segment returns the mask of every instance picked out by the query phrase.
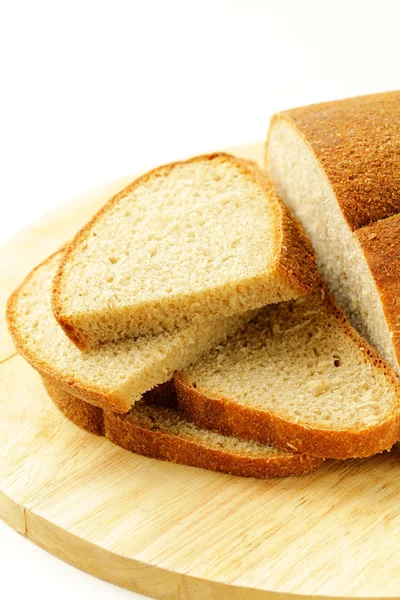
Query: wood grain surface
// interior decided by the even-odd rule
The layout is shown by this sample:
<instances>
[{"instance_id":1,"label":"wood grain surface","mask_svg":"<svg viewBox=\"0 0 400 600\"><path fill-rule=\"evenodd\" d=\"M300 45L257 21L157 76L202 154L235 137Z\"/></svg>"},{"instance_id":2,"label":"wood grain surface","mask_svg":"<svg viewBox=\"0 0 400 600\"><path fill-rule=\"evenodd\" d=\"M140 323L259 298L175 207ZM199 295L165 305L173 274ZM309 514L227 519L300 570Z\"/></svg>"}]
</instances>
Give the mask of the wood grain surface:
<instances>
[{"instance_id":1,"label":"wood grain surface","mask_svg":"<svg viewBox=\"0 0 400 600\"><path fill-rule=\"evenodd\" d=\"M295 595L329 598L400 598L400 559L398 551L400 528L400 458L398 450L365 460L339 462L327 461L316 473L283 479L262 481L218 474L194 468L160 462L131 454L105 440L80 430L62 416L48 398L38 375L15 352L1 316L0 336L0 517L13 528L56 556L96 576L155 598L174 600L287 600ZM54 212L14 238L0 252L0 301L3 315L6 297L34 265L69 239L75 231L108 196L129 181L128 177L85 196ZM240 156L261 158L262 144L235 149Z\"/></svg>"}]
</instances>

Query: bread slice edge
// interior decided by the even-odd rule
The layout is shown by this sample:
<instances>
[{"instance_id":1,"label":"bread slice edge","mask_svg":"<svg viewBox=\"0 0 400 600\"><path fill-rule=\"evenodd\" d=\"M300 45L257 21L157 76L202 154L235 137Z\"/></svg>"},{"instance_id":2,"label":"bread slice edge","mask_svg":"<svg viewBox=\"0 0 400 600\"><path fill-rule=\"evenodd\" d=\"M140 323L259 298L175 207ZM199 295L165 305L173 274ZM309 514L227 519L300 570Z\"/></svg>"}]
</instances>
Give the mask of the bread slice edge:
<instances>
[{"instance_id":1,"label":"bread slice edge","mask_svg":"<svg viewBox=\"0 0 400 600\"><path fill-rule=\"evenodd\" d=\"M91 405L75 397L61 388L56 380L47 377L42 380L51 399L63 414L76 425L96 435L103 435L115 444L129 451L148 457L224 473L241 476L262 478L271 477L279 477L305 473L315 470L322 464L323 460L313 457L290 453L285 456L272 456L268 459L234 454L227 451L208 448L199 442L188 440L172 434L168 434L155 430L151 430L129 421L123 416Z\"/></svg>"},{"instance_id":2,"label":"bread slice edge","mask_svg":"<svg viewBox=\"0 0 400 600\"><path fill-rule=\"evenodd\" d=\"M203 390L194 387L184 372L175 372L174 379L179 405L185 417L199 426L219 432L225 435L233 435L240 438L267 443L292 451L320 457L341 459L363 457L367 457L391 448L400 439L400 407L395 408L384 422L366 428L338 430L314 427L278 416L271 412L244 406L228 398L214 397ZM354 344L358 351L362 352L366 360L373 363L376 368L383 371L390 385L395 387L400 403L400 382L392 368L381 359L374 348L356 332L347 320L344 313L327 289L326 284L322 282L320 286L324 293L324 300L335 315L338 325Z\"/></svg>"}]
</instances>

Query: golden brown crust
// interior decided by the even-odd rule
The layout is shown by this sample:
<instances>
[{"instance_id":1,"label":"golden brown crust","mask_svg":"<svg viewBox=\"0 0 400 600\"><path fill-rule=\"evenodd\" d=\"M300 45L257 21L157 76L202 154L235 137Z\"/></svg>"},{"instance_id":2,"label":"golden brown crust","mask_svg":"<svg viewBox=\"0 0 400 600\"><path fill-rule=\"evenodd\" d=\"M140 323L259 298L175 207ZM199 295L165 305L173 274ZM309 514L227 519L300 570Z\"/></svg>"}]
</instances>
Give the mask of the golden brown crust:
<instances>
[{"instance_id":1,"label":"golden brown crust","mask_svg":"<svg viewBox=\"0 0 400 600\"><path fill-rule=\"evenodd\" d=\"M313 427L287 420L265 411L244 406L228 399L209 396L206 391L195 388L181 371L175 374L174 378L179 405L187 419L202 427L224 434L271 444L292 451L327 458L344 459L354 457L366 457L389 449L400 439L400 421L399 408L393 411L386 421L376 426L363 429L335 431ZM376 368L384 372L389 384L395 389L400 405L400 383L393 370L380 358L376 352L350 325L341 309L328 291L325 282L320 282L320 289L329 311L334 314L340 328L354 343L357 349L362 351L367 360L374 364Z\"/></svg>"},{"instance_id":2,"label":"golden brown crust","mask_svg":"<svg viewBox=\"0 0 400 600\"><path fill-rule=\"evenodd\" d=\"M85 339L82 332L78 332L69 318L63 311L61 297L64 269L71 256L86 239L89 233L100 217L135 188L155 176L162 176L178 165L199 162L206 160L213 160L228 161L236 166L240 172L263 190L270 197L279 225L275 232L276 238L275 247L280 249L276 259L276 287L284 289L285 285L291 285L298 294L304 294L308 292L318 279L315 254L309 241L300 224L283 205L282 201L273 190L266 177L254 162L232 156L226 153L213 153L192 158L186 161L180 161L159 167L139 177L105 204L77 234L67 248L60 263L53 283L52 302L54 316L66 334L79 349L83 350L89 348L89 340ZM258 286L261 294L265 284L259 277L260 281L252 280L249 285ZM245 292L246 284L242 285L240 295ZM244 310L239 303L237 311ZM285 247L281 248L281 240Z\"/></svg>"},{"instance_id":3,"label":"golden brown crust","mask_svg":"<svg viewBox=\"0 0 400 600\"><path fill-rule=\"evenodd\" d=\"M89 432L98 435L104 435L104 411L100 408L92 405L72 395L59 386L58 382L52 378L48 377L42 377L43 384L52 400L64 415L75 424Z\"/></svg>"},{"instance_id":4,"label":"golden brown crust","mask_svg":"<svg viewBox=\"0 0 400 600\"><path fill-rule=\"evenodd\" d=\"M282 456L266 458L235 455L228 452L207 447L191 440L153 430L143 429L139 424L129 421L123 416L114 413L106 412L105 416L106 436L114 443L126 449L149 457L235 475L260 478L285 476L308 472L318 467L321 463L314 461L311 457L300 454L290 454L290 458Z\"/></svg>"},{"instance_id":5,"label":"golden brown crust","mask_svg":"<svg viewBox=\"0 0 400 600\"><path fill-rule=\"evenodd\" d=\"M365 227L355 232L378 291L388 327L392 337L392 342L398 361L400 362L400 238L400 215L395 215Z\"/></svg>"},{"instance_id":6,"label":"golden brown crust","mask_svg":"<svg viewBox=\"0 0 400 600\"><path fill-rule=\"evenodd\" d=\"M288 208L281 203L282 217L282 241L280 248L279 260L276 270L279 278L285 281L291 288L296 290L299 295L305 295L316 286L319 280L315 253L311 243L302 226L290 212Z\"/></svg>"},{"instance_id":7,"label":"golden brown crust","mask_svg":"<svg viewBox=\"0 0 400 600\"><path fill-rule=\"evenodd\" d=\"M59 387L56 381L44 378L44 384L51 398L61 411L72 421L80 427L98 435L105 435L109 440L127 450L149 457L236 475L261 478L276 477L305 473L316 469L322 464L323 460L313 457L291 453L286 456L279 455L275 457L266 458L235 455L223 450L215 450L207 447L200 443L162 432L142 427L139 422L124 415L120 415L109 411L103 411L74 397ZM162 401L163 405L171 403L171 397L166 401ZM167 393L171 393L171 387L165 388Z\"/></svg>"},{"instance_id":8,"label":"golden brown crust","mask_svg":"<svg viewBox=\"0 0 400 600\"><path fill-rule=\"evenodd\" d=\"M345 218L352 231L400 212L400 90L381 94L372 95L313 105L285 111L274 116L271 125L278 119L285 119L295 126L315 154L326 174Z\"/></svg>"}]
</instances>

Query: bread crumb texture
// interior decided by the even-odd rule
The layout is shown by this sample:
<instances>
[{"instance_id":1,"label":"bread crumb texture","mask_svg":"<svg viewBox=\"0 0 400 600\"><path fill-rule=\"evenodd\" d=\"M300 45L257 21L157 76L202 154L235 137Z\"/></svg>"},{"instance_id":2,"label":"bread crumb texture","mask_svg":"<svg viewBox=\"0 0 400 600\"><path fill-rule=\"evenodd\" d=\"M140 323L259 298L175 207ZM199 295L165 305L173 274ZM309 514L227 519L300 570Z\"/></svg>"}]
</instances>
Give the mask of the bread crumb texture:
<instances>
[{"instance_id":1,"label":"bread crumb texture","mask_svg":"<svg viewBox=\"0 0 400 600\"><path fill-rule=\"evenodd\" d=\"M32 272L9 300L7 317L10 331L17 348L38 371L56 378L68 389L79 393L82 399L121 412L127 412L131 406L146 391L171 378L175 369L185 366L232 333L250 318L250 314L236 315L229 317L215 317L200 326L195 323L168 333L143 336L130 340L106 344L95 350L81 352L66 336L55 319L51 307L51 295L52 281L64 253L59 252L48 259Z\"/></svg>"},{"instance_id":2,"label":"bread crumb texture","mask_svg":"<svg viewBox=\"0 0 400 600\"><path fill-rule=\"evenodd\" d=\"M287 422L303 425L308 430L321 429L339 432L354 431L377 426L393 418L397 419L400 394L397 379L391 369L383 363L371 347L350 328L342 312L335 305L324 285L318 291L304 298L263 309L250 323L224 343L219 345L177 377L183 377L199 394L240 405L250 410L256 409L273 415ZM227 419L230 411L228 406L226 412Z\"/></svg>"},{"instance_id":3,"label":"bread crumb texture","mask_svg":"<svg viewBox=\"0 0 400 600\"><path fill-rule=\"evenodd\" d=\"M293 217L288 214L278 197L255 166L229 155L217 154L161 167L138 179L109 202L78 235L67 250L54 284L53 303L55 316L72 340L80 347L93 347L102 342L183 326L195 319L204 319L217 314L228 316L238 312L258 308L266 303L286 300L308 292L317 278L315 259L310 243ZM285 252L292 256L290 262L283 260Z\"/></svg>"}]
</instances>

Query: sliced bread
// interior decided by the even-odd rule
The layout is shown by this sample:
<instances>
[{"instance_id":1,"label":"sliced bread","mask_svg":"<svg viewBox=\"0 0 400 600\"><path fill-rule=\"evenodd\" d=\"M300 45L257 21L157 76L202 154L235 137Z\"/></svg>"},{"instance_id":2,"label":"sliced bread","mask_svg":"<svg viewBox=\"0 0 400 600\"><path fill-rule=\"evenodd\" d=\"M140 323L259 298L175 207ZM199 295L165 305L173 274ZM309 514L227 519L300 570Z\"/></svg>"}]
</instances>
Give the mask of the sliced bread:
<instances>
[{"instance_id":1,"label":"sliced bread","mask_svg":"<svg viewBox=\"0 0 400 600\"><path fill-rule=\"evenodd\" d=\"M400 226L400 188L400 91L293 109L279 114L272 119L265 154L265 162L268 173L278 192L303 224L316 250L319 269L355 327L376 347L381 355L400 373L400 308L399 297L400 265L398 249Z\"/></svg>"},{"instance_id":2,"label":"sliced bread","mask_svg":"<svg viewBox=\"0 0 400 600\"><path fill-rule=\"evenodd\" d=\"M77 425L94 434L104 435L114 443L130 451L149 457L236 475L262 478L286 476L308 472L317 468L323 461L317 458L289 452L255 442L245 441L211 432L200 428L185 420L178 408L171 400L171 392L161 385L156 398L153 393L146 394L132 409L126 416L107 411L84 402L67 392L53 379L44 378L43 382L51 398L61 411ZM167 400L162 400L165 391Z\"/></svg>"},{"instance_id":3,"label":"sliced bread","mask_svg":"<svg viewBox=\"0 0 400 600\"><path fill-rule=\"evenodd\" d=\"M201 321L216 315L226 316L307 294L317 279L317 273L314 252L302 229L269 186L263 174L255 165L226 154L213 154L160 167L138 179L107 203L79 233L68 247L60 264L54 282L52 303L55 317L72 341L81 349L96 347L103 342L187 326L195 320Z\"/></svg>"},{"instance_id":4,"label":"sliced bread","mask_svg":"<svg viewBox=\"0 0 400 600\"><path fill-rule=\"evenodd\" d=\"M175 383L180 406L186 417L199 425L225 434L272 444L296 452L339 459L368 456L390 448L400 437L399 407L400 403L400 384L393 370L381 360L372 347L353 330L323 283L314 293L294 301L266 307L243 329L183 371L175 374Z\"/></svg>"},{"instance_id":5,"label":"sliced bread","mask_svg":"<svg viewBox=\"0 0 400 600\"><path fill-rule=\"evenodd\" d=\"M9 299L7 309L7 318L9 329L17 349L36 370L43 375L55 378L66 391L72 391L79 394L80 398L93 404L119 412L127 412L135 401L140 399L144 392L170 379L175 369L184 367L234 331L250 318L249 314L226 317L215 317L200 326L194 323L174 332L144 336L136 339L103 345L99 349L82 353L67 337L54 318L51 307L51 297L52 281L63 255L62 250L48 259L33 271Z\"/></svg>"}]
</instances>

